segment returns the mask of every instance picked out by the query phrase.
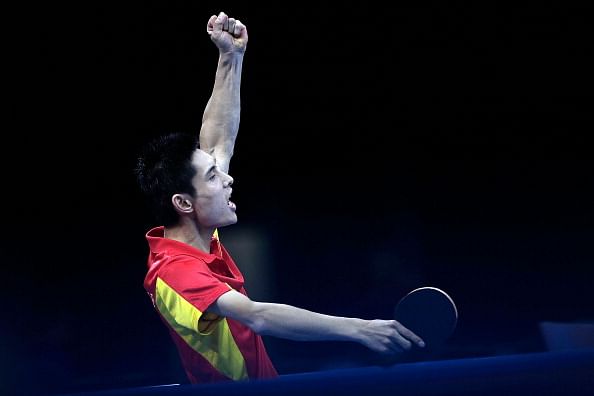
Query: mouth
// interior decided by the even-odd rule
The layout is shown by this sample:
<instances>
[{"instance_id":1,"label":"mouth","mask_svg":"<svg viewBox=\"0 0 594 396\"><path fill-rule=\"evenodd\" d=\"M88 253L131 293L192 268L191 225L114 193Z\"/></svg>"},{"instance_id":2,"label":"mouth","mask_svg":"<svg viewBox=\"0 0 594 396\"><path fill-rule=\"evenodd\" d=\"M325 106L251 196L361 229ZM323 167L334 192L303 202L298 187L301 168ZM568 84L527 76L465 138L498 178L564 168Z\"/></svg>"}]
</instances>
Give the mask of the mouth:
<instances>
[{"instance_id":1,"label":"mouth","mask_svg":"<svg viewBox=\"0 0 594 396\"><path fill-rule=\"evenodd\" d=\"M231 193L230 193L227 198L227 206L233 210L237 209L236 208L235 202L234 204L230 199L231 197Z\"/></svg>"}]
</instances>

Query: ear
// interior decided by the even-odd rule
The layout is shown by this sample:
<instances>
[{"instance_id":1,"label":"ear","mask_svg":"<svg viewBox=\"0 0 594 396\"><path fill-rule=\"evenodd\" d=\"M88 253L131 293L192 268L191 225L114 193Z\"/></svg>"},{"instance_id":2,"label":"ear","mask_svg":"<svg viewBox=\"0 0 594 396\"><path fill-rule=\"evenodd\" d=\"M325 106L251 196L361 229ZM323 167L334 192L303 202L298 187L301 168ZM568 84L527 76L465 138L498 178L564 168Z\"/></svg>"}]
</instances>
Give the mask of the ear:
<instances>
[{"instance_id":1,"label":"ear","mask_svg":"<svg viewBox=\"0 0 594 396\"><path fill-rule=\"evenodd\" d=\"M193 212L193 206L192 202L190 198L187 194L174 194L171 199L173 205L176 211L181 214L188 214Z\"/></svg>"}]
</instances>

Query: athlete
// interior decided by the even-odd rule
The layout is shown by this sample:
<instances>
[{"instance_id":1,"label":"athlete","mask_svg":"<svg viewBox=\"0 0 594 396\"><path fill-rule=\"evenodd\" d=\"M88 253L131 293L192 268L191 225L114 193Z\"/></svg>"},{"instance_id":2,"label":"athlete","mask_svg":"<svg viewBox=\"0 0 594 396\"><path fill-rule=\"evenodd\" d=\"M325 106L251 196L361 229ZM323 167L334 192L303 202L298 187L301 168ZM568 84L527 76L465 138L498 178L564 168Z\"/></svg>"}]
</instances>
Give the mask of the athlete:
<instances>
[{"instance_id":1,"label":"athlete","mask_svg":"<svg viewBox=\"0 0 594 396\"><path fill-rule=\"evenodd\" d=\"M190 382L195 383L250 379L272 378L278 375L267 353L260 335L269 335L293 340L308 341L332 340L357 342L379 353L390 354L425 345L420 338L395 320L370 320L331 316L282 304L252 301L245 291L243 275L219 239L217 229L237 222L236 207L231 200L233 180L228 171L240 122L240 85L243 59L248 40L246 25L222 12L211 17L207 24L207 33L220 52L213 91L204 112L199 136L180 133L166 135L150 143L138 161L137 174L140 187L147 197L161 226L151 229L146 236L149 246L148 269L144 285L158 313L167 327L177 347Z\"/></svg>"}]
</instances>

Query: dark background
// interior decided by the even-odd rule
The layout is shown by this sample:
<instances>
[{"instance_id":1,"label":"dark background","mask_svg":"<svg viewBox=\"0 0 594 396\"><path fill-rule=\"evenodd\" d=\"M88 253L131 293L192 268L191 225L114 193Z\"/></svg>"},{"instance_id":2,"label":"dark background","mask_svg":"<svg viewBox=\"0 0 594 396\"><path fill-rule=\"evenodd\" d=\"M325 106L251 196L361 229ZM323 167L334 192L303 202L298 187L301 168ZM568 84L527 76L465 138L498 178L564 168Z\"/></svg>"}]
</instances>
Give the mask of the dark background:
<instances>
[{"instance_id":1,"label":"dark background","mask_svg":"<svg viewBox=\"0 0 594 396\"><path fill-rule=\"evenodd\" d=\"M429 285L446 289L457 303L461 318L456 332L443 349L423 356L424 360L546 351L538 326L541 321L594 321L594 208L594 184L592 152L592 26L587 20L592 6L542 4L537 7L506 7L456 2L440 2L389 8L375 1L349 7L302 3L261 5L209 4L187 1L31 5L7 11L10 31L5 54L9 117L3 145L3 223L1 251L4 271L0 361L3 387L15 393L56 393L186 382L176 351L142 287L147 249L143 234L154 225L136 188L132 170L140 147L153 136L172 131L197 132L214 79L218 52L204 31L209 16L222 10L246 23L250 37L243 70L241 127L231 167L239 224L220 233L246 274L255 298L286 303L325 313L370 318L390 318L396 302L412 288ZM387 363L359 345L340 343L302 343L266 338L269 353L281 374Z\"/></svg>"}]
</instances>

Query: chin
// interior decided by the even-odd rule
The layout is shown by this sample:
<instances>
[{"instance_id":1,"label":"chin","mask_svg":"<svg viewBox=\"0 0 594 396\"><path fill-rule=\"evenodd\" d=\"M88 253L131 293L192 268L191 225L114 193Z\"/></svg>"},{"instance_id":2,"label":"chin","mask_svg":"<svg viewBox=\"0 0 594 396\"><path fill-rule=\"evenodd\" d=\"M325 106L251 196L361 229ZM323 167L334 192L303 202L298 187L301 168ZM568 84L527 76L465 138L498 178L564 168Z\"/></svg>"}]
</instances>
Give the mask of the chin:
<instances>
[{"instance_id":1,"label":"chin","mask_svg":"<svg viewBox=\"0 0 594 396\"><path fill-rule=\"evenodd\" d=\"M234 216L233 218L225 222L224 222L217 226L218 227L223 227L231 225L236 224L238 220L237 216Z\"/></svg>"}]
</instances>

